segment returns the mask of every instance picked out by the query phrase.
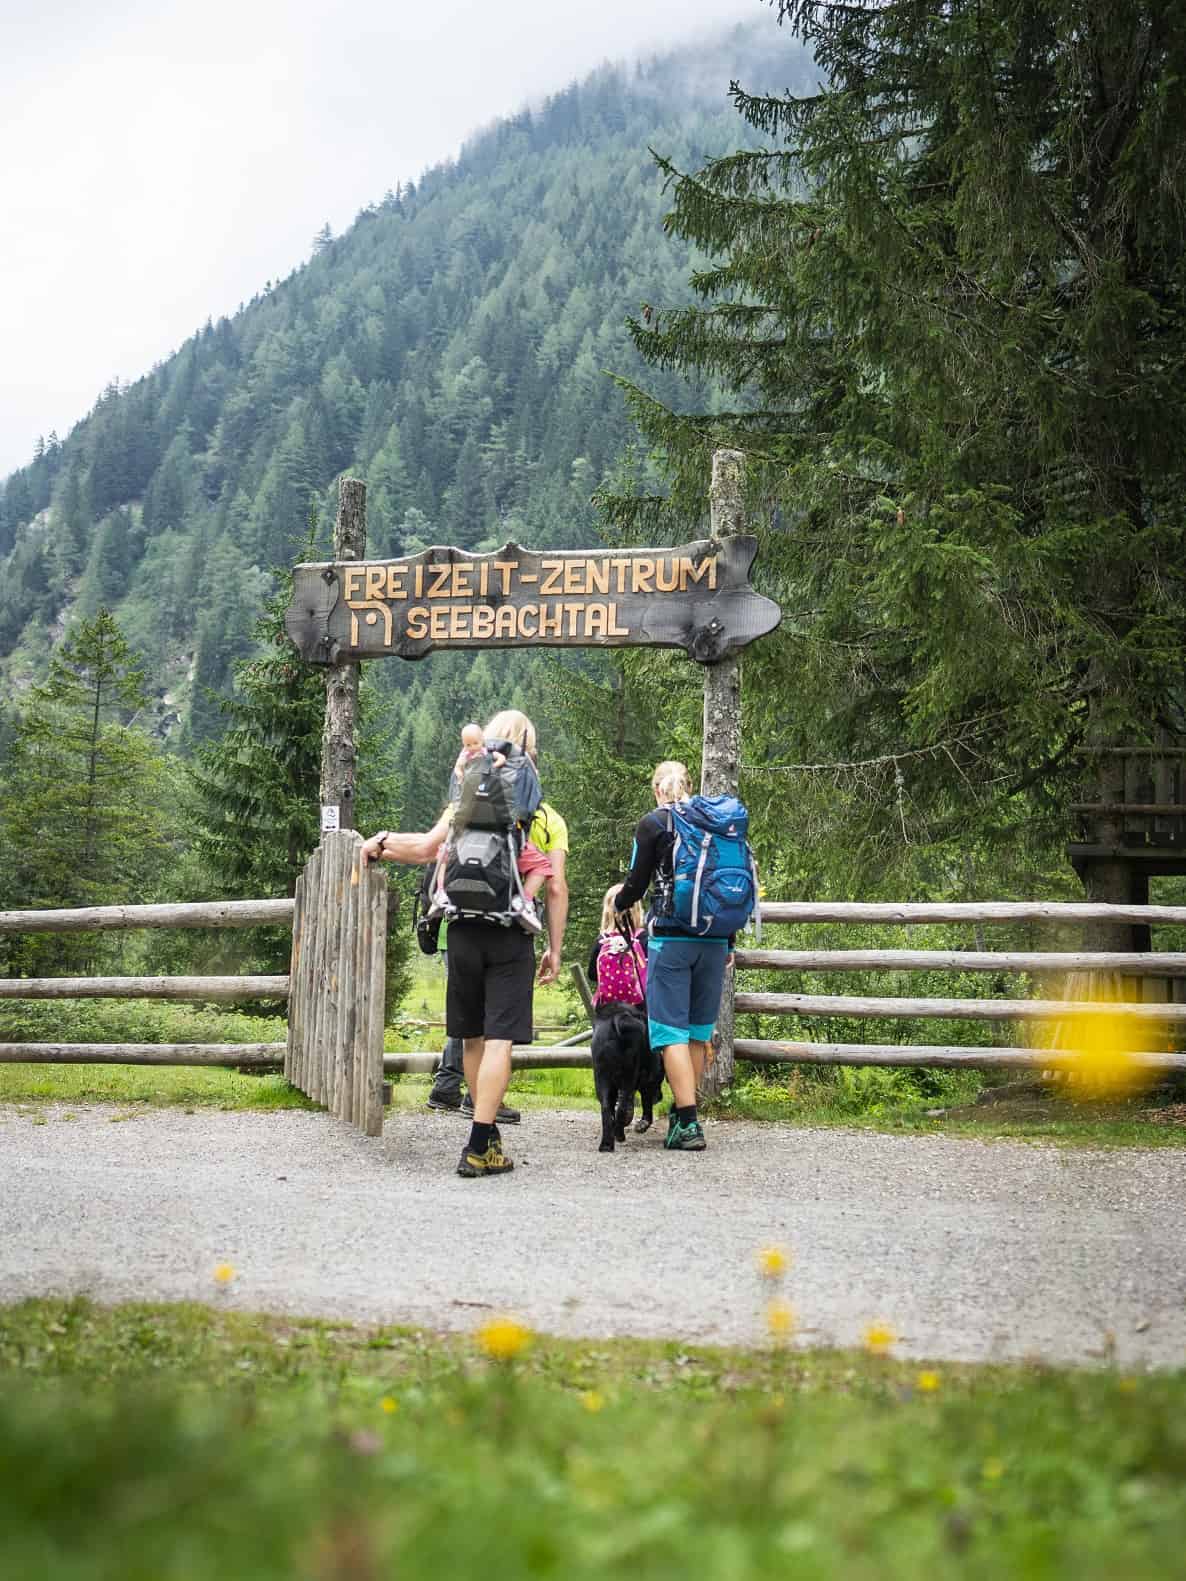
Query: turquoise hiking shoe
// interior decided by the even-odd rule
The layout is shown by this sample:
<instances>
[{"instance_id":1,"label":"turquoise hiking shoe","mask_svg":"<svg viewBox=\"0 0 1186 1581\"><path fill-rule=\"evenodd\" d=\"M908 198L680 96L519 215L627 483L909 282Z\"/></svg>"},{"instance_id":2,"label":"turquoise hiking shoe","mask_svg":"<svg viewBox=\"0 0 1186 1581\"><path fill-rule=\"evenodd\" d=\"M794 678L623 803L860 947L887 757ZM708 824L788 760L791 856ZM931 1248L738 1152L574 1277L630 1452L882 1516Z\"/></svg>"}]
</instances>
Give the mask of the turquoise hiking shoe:
<instances>
[{"instance_id":1,"label":"turquoise hiking shoe","mask_svg":"<svg viewBox=\"0 0 1186 1581\"><path fill-rule=\"evenodd\" d=\"M670 1128L664 1145L666 1149L675 1150L701 1151L706 1149L706 1139L702 1128L698 1120L684 1125L676 1119Z\"/></svg>"}]
</instances>

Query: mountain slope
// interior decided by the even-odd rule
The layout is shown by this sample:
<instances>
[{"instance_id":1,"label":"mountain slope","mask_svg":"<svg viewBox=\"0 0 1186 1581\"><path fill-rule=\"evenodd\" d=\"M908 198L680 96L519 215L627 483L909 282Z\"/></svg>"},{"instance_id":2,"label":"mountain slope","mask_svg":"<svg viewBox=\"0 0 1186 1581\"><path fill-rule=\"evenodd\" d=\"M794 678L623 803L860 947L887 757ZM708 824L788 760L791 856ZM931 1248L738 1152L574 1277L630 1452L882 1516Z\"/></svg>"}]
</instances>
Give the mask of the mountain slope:
<instances>
[{"instance_id":1,"label":"mountain slope","mask_svg":"<svg viewBox=\"0 0 1186 1581\"><path fill-rule=\"evenodd\" d=\"M0 503L0 661L8 692L41 668L48 643L69 614L111 605L157 681L162 730L184 722L190 739L217 728L212 693L225 688L273 572L304 552L311 503L321 510L320 544L325 545L336 477L347 470L369 481L371 553L396 553L438 540L485 548L511 537L546 546L574 545L596 535L588 495L632 435L620 398L604 371L639 372L622 320L643 301L686 299L689 255L662 232L663 198L648 148L661 149L686 167L735 144L740 126L726 96L730 76L784 84L803 71L803 57L767 22L641 67L607 69L473 138L457 161L389 193L338 240L320 239L313 259L230 318L207 324L176 355L128 388L110 387L88 418L7 481ZM647 376L650 386L675 398L677 385Z\"/></svg>"}]
</instances>

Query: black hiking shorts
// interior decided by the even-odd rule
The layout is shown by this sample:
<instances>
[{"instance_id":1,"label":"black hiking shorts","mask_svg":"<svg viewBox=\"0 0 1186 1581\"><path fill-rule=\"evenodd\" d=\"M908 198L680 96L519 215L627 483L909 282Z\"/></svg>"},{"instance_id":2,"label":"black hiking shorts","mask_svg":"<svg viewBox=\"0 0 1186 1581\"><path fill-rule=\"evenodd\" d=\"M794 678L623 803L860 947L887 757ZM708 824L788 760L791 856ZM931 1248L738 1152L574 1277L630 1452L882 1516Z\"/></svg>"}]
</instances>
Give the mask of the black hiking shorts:
<instances>
[{"instance_id":1,"label":"black hiking shorts","mask_svg":"<svg viewBox=\"0 0 1186 1581\"><path fill-rule=\"evenodd\" d=\"M456 921L449 923L447 941L446 1033L451 1037L507 1039L517 1043L530 1043L533 1035L533 1001L535 958L532 938L515 925L507 927L480 921Z\"/></svg>"}]
</instances>

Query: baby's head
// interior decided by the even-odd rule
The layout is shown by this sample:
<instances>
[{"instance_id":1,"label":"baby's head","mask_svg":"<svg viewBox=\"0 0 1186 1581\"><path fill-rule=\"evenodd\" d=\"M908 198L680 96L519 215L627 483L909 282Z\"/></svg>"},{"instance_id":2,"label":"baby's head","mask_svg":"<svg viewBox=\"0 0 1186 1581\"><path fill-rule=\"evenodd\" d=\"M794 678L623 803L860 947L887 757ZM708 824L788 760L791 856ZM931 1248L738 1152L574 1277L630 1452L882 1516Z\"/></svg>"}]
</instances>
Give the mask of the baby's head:
<instances>
[{"instance_id":1,"label":"baby's head","mask_svg":"<svg viewBox=\"0 0 1186 1581\"><path fill-rule=\"evenodd\" d=\"M483 731L479 725L471 722L464 726L461 733L462 744L465 749L472 752L482 750L484 743Z\"/></svg>"}]
</instances>

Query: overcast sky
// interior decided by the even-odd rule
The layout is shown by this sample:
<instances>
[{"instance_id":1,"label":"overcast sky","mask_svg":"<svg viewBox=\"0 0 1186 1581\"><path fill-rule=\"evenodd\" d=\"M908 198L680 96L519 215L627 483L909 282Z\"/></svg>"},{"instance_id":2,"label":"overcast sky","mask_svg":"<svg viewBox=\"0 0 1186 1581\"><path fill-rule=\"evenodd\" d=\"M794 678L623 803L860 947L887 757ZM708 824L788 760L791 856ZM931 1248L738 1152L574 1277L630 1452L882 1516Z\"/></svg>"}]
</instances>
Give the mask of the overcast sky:
<instances>
[{"instance_id":1,"label":"overcast sky","mask_svg":"<svg viewBox=\"0 0 1186 1581\"><path fill-rule=\"evenodd\" d=\"M708 27L760 18L764 0L322 0L0 0L0 478L30 459L37 434L66 434L113 377L131 381L163 359L208 318L225 314L308 257L312 237L325 221L339 234L363 205L452 153L475 128L569 82L602 62L685 42Z\"/></svg>"}]
</instances>

